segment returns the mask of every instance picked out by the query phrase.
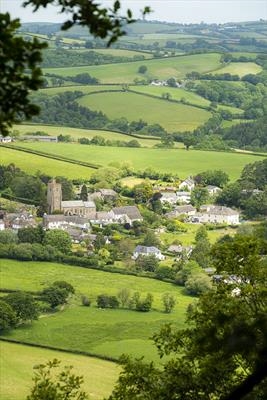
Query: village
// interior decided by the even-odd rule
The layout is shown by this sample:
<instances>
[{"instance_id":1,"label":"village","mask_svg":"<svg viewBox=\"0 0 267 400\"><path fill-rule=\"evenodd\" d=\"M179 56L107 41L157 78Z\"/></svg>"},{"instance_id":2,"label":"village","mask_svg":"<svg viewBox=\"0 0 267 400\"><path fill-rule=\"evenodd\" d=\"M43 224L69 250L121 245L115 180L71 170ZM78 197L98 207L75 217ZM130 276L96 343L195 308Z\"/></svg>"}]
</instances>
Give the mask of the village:
<instances>
[{"instance_id":1,"label":"village","mask_svg":"<svg viewBox=\"0 0 267 400\"><path fill-rule=\"evenodd\" d=\"M0 230L10 230L16 233L21 229L35 228L39 225L44 231L59 230L64 232L71 238L74 255L78 248L78 254L82 252L89 257L94 253L101 254L101 249L108 249L105 254L109 254L113 243L128 241L129 250L124 254L136 261L140 258L149 257L161 262L167 259L172 260L179 259L184 255L189 259L194 247L194 242L184 247L179 240L179 233L186 229L186 225L191 224L199 227L207 225L220 228L225 227L236 227L240 224L239 217L239 211L224 206L213 204L203 204L198 207L191 205L191 195L197 184L192 177L188 177L177 186L165 185L164 187L154 184L153 188L154 196L167 211L161 221L154 226L144 224L144 219L137 205L133 205L132 201L122 206L111 206L118 204L120 195L113 189L98 189L91 193L87 193L85 198L81 194L82 186L77 187L77 200L62 200L62 185L52 178L47 185L47 211L41 219L34 215L35 211L30 212L25 210L18 212L9 213L2 210L0 216ZM160 234L169 230L174 232L175 237L172 244L166 246L160 241ZM209 195L211 199L215 199L221 188L209 184L205 189ZM149 240L142 242L140 234L134 235L138 228L145 235L150 234ZM99 236L103 237L102 245L94 245ZM105 210L99 210L99 201L103 205ZM117 239L115 232L119 233ZM142 210L147 207L141 206Z\"/></svg>"}]
</instances>

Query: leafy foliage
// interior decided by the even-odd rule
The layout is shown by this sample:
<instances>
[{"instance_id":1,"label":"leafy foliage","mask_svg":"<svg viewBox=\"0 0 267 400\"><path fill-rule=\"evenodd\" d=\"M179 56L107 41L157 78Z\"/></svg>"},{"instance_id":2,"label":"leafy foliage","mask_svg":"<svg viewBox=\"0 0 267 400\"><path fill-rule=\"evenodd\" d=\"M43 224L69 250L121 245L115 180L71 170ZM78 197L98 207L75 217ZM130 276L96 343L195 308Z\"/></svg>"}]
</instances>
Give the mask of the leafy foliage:
<instances>
[{"instance_id":1,"label":"leafy foliage","mask_svg":"<svg viewBox=\"0 0 267 400\"><path fill-rule=\"evenodd\" d=\"M41 60L41 55L40 50L46 47L46 44L39 42L36 38L31 42L26 41L22 38L15 35L15 33L20 26L19 19L11 20L10 15L6 14L0 14L0 27L1 47L0 62L1 66L0 75L1 86L0 99L0 133L4 136L8 134L10 128L13 122L18 121L18 114L27 118L37 114L40 109L29 100L29 91L36 90L42 85L41 71L38 65Z\"/></svg>"},{"instance_id":2,"label":"leafy foliage","mask_svg":"<svg viewBox=\"0 0 267 400\"><path fill-rule=\"evenodd\" d=\"M34 367L35 373L33 380L34 384L29 395L27 396L27 400L61 400L65 399L74 400L84 400L88 399L88 395L80 389L83 382L83 377L74 375L71 366L65 366L60 372L56 372L60 365L60 361L56 359L53 360L49 361L45 364L41 364Z\"/></svg>"},{"instance_id":3,"label":"leafy foliage","mask_svg":"<svg viewBox=\"0 0 267 400\"><path fill-rule=\"evenodd\" d=\"M16 315L16 318L21 322L27 321L31 321L38 318L38 306L34 299L34 297L30 294L25 292L19 291L17 292L11 293L4 297L3 300L12 307Z\"/></svg>"},{"instance_id":4,"label":"leafy foliage","mask_svg":"<svg viewBox=\"0 0 267 400\"><path fill-rule=\"evenodd\" d=\"M266 266L259 255L259 244L255 238L240 235L235 238L219 242L214 246L213 255L213 263L217 268L217 272L224 271L223 278L238 274L239 279L232 281L222 279L213 289L201 296L198 302L189 308L188 315L187 328L178 331L170 325L164 326L158 334L154 335L154 340L160 355L169 357L163 361L163 368L158 368L153 364L149 364L141 360L122 359L123 370L116 386L109 400L160 399L182 400L208 399L215 398L219 400L233 399L238 400L242 398L250 400L267 398L267 350L266 331L267 327Z\"/></svg>"}]
</instances>

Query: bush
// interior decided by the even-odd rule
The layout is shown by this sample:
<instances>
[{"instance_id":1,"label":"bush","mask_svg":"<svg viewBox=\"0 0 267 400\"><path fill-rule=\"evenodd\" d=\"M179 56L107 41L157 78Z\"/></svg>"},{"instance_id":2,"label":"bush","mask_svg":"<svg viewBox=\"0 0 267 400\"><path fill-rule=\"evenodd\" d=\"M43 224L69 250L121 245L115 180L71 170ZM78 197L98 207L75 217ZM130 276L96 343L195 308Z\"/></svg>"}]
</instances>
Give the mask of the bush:
<instances>
[{"instance_id":1,"label":"bush","mask_svg":"<svg viewBox=\"0 0 267 400\"><path fill-rule=\"evenodd\" d=\"M208 276L203 273L199 273L201 274L197 274L191 275L185 284L186 291L191 295L199 295L208 291L211 290L212 286L211 280Z\"/></svg>"},{"instance_id":2,"label":"bush","mask_svg":"<svg viewBox=\"0 0 267 400\"><path fill-rule=\"evenodd\" d=\"M100 308L118 308L119 306L119 302L116 296L110 296L103 294L97 296L97 307Z\"/></svg>"}]
</instances>

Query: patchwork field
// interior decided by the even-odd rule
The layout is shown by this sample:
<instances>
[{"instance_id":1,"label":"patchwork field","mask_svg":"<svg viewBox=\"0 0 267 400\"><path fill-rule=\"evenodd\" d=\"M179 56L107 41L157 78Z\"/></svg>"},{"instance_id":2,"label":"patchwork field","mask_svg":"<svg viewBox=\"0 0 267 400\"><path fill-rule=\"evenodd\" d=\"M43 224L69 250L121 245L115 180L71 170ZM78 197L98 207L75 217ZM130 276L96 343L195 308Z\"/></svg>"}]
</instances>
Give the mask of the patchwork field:
<instances>
[{"instance_id":1,"label":"patchwork field","mask_svg":"<svg viewBox=\"0 0 267 400\"><path fill-rule=\"evenodd\" d=\"M0 395L1 400L24 400L29 393L32 386L32 379L34 372L33 368L34 366L56 358L61 360L61 366L70 365L74 367L73 372L77 375L82 375L84 379L83 389L89 394L91 400L102 400L104 396L108 396L111 392L119 373L119 367L114 363L90 357L55 351L51 350L41 349L13 343L0 342L1 357L0 362L0 374L1 378Z\"/></svg>"},{"instance_id":2,"label":"patchwork field","mask_svg":"<svg viewBox=\"0 0 267 400\"><path fill-rule=\"evenodd\" d=\"M240 76L241 77L242 77L247 74L256 74L262 71L262 67L252 62L242 63L241 62L237 63L234 62L213 73L221 73L219 74L226 73L235 74Z\"/></svg>"},{"instance_id":3,"label":"patchwork field","mask_svg":"<svg viewBox=\"0 0 267 400\"><path fill-rule=\"evenodd\" d=\"M149 359L159 360L156 351L150 338L157 331L163 323L172 322L179 326L183 327L186 307L195 299L183 293L183 288L167 283L151 279L124 275L52 263L30 262L20 262L12 260L1 260L1 285L10 289L39 290L57 280L66 280L76 288L76 296L63 311L43 317L33 323L31 327L24 326L10 332L6 337L16 339L30 343L37 343L65 349L80 350L94 354L117 358L123 353L129 353L138 356L144 355ZM109 309L102 310L95 307L95 302L96 295L105 293L115 296L121 288L128 288L132 292L139 291L143 297L149 292L154 296L153 311L144 313L122 309L113 310ZM177 300L177 305L171 314L164 314L160 296L165 292L173 293ZM81 294L87 295L93 302L90 308L82 306L80 299Z\"/></svg>"},{"instance_id":4,"label":"patchwork field","mask_svg":"<svg viewBox=\"0 0 267 400\"><path fill-rule=\"evenodd\" d=\"M105 93L99 93L88 95L78 99L77 101L80 105L85 106L93 110L100 111L107 115L110 119L114 119L124 117L131 121L141 119L151 124L157 123L164 127L169 132L193 130L198 126L202 124L210 118L211 112L187 105L173 103L158 99L149 97L145 97L141 95L129 92L107 92Z\"/></svg>"},{"instance_id":5,"label":"patchwork field","mask_svg":"<svg viewBox=\"0 0 267 400\"><path fill-rule=\"evenodd\" d=\"M15 150L8 148L1 147L1 164L7 165L13 163L20 168L25 171L31 174L35 174L38 170L52 176L58 176L63 175L71 179L88 179L94 170L94 169L65 162L51 159L44 157Z\"/></svg>"},{"instance_id":6,"label":"patchwork field","mask_svg":"<svg viewBox=\"0 0 267 400\"><path fill-rule=\"evenodd\" d=\"M102 83L133 83L135 79L153 78L166 79L171 77L182 78L187 73L195 70L201 73L212 71L220 67L220 54L214 53L210 53L206 54L201 54L175 57L134 62L115 64L110 64L98 66L91 66L64 68L43 68L44 73L52 73L63 76L74 76L80 73L86 72L98 79ZM146 65L148 70L146 74L139 74L138 70L141 65Z\"/></svg>"},{"instance_id":7,"label":"patchwork field","mask_svg":"<svg viewBox=\"0 0 267 400\"><path fill-rule=\"evenodd\" d=\"M187 151L183 149L147 149L141 148L135 149L110 147L88 146L73 144L51 143L19 143L23 147L47 152L48 153L61 155L83 161L88 161L106 166L113 162L124 162L126 159L134 168L143 170L150 167L158 171L165 172L170 172L178 174L181 179L208 169L221 169L229 174L230 178L233 180L238 178L244 165L260 160L264 159L264 157L244 154L191 150ZM12 162L16 162L14 155L9 160L5 159L4 163ZM74 170L77 167L73 166Z\"/></svg>"},{"instance_id":8,"label":"patchwork field","mask_svg":"<svg viewBox=\"0 0 267 400\"><path fill-rule=\"evenodd\" d=\"M171 99L181 101L183 98L190 103L198 106L202 106L207 107L210 105L210 101L198 95L187 90L181 88L163 87L159 87L148 85L144 86L130 86L130 90L132 90L136 91L140 93L148 94L159 97L162 97L163 94L169 93L171 97L170 96Z\"/></svg>"},{"instance_id":9,"label":"patchwork field","mask_svg":"<svg viewBox=\"0 0 267 400\"><path fill-rule=\"evenodd\" d=\"M46 133L51 136L57 136L60 134L65 135L69 135L76 141L80 138L85 137L91 139L95 136L100 136L106 139L111 140L119 140L127 142L128 141L135 138L129 135L123 134L116 132L101 130L91 130L75 128L63 127L58 126L36 125L15 125L12 127L22 135L24 135L27 133L32 133L37 131L41 131ZM136 138L142 147L152 147L158 143L159 143L160 139L152 139L148 138Z\"/></svg>"}]
</instances>

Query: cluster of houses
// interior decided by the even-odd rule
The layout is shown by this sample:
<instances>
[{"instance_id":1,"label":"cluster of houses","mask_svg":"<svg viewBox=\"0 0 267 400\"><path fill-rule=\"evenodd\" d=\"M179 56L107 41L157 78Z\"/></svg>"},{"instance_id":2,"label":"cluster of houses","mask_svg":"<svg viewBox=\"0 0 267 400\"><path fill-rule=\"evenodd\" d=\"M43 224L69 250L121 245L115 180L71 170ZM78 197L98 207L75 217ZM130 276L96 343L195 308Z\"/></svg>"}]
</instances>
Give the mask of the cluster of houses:
<instances>
[{"instance_id":1,"label":"cluster of houses","mask_svg":"<svg viewBox=\"0 0 267 400\"><path fill-rule=\"evenodd\" d=\"M212 223L216 224L239 225L239 212L228 207L210 204L201 206L199 211L190 204L191 200L191 193L195 186L195 182L190 176L178 186L178 192L175 187L165 191L160 191L161 196L160 200L162 204L167 203L173 207L173 209L164 215L168 218L176 218L182 215L187 216L187 222L196 223ZM218 186L208 185L206 188L210 196L216 196L221 190Z\"/></svg>"}]
</instances>

